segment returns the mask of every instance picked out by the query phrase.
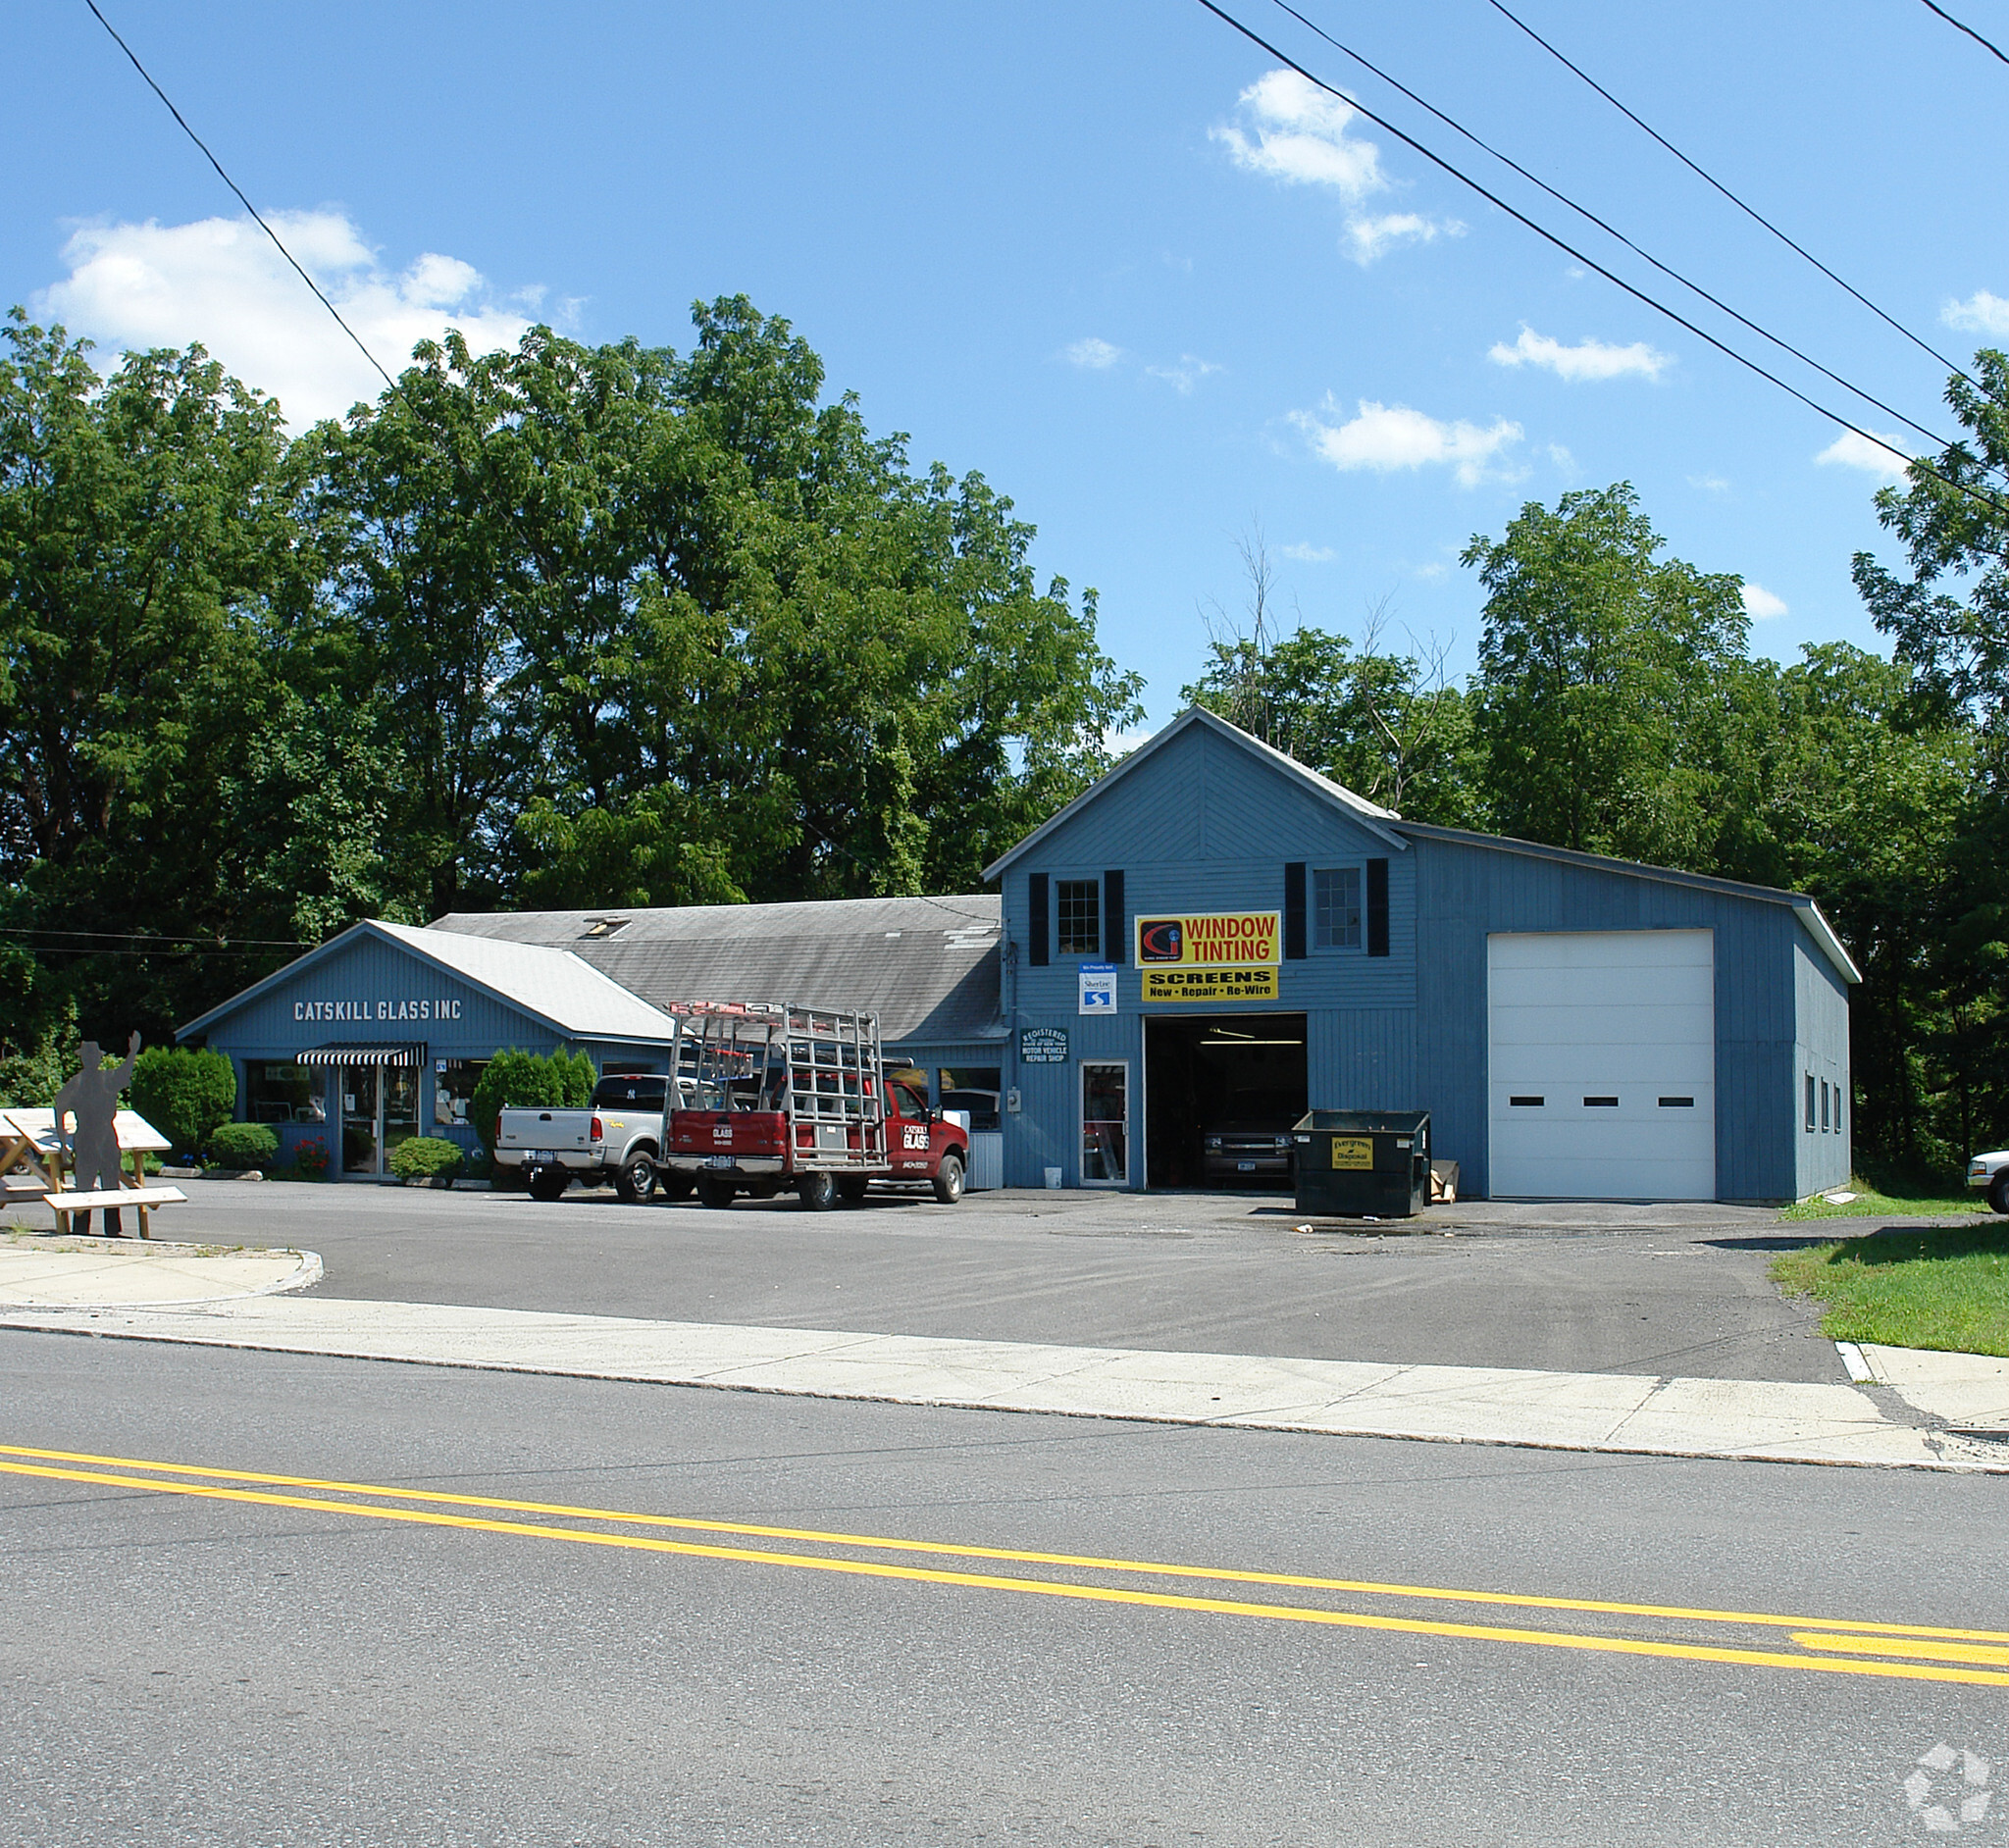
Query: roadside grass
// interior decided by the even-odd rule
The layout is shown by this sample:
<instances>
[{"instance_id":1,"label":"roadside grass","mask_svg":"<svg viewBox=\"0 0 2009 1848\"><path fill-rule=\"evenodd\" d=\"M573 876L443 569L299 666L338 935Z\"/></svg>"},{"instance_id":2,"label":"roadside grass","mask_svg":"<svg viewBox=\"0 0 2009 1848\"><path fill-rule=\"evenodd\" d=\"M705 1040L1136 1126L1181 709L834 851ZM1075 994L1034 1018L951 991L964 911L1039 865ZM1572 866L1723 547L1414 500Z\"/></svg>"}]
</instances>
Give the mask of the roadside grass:
<instances>
[{"instance_id":1,"label":"roadside grass","mask_svg":"<svg viewBox=\"0 0 2009 1848\"><path fill-rule=\"evenodd\" d=\"M1853 1192L1855 1200L1835 1206L1820 1196L1785 1207L1780 1217L1789 1221L1877 1216L1885 1217L1960 1215L1987 1212L1986 1200L1978 1190L1950 1189L1940 1182L1910 1183L1889 1180L1880 1187L1859 1177L1830 1192Z\"/></svg>"},{"instance_id":2,"label":"roadside grass","mask_svg":"<svg viewBox=\"0 0 2009 1848\"><path fill-rule=\"evenodd\" d=\"M1771 1275L1787 1295L1813 1297L1828 1306L1820 1327L1828 1339L2009 1357L2009 1222L1990 1220L1980 1224L1898 1228L1780 1254L1771 1265Z\"/></svg>"}]
</instances>

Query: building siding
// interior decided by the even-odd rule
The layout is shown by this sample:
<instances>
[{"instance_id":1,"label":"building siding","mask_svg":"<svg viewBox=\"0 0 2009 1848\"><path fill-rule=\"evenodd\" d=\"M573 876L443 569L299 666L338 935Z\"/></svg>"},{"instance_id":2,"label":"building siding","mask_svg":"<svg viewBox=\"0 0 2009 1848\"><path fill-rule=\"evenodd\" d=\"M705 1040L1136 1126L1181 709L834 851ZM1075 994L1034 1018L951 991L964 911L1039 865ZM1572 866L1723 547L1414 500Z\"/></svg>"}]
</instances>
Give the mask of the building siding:
<instances>
[{"instance_id":1,"label":"building siding","mask_svg":"<svg viewBox=\"0 0 2009 1848\"><path fill-rule=\"evenodd\" d=\"M1804 940L1791 946L1795 1022L1791 1069L1781 1075L1791 1099L1796 1178L1794 1193L1797 1198L1846 1185L1852 1174L1853 1100L1851 1096L1847 995L1826 959ZM1814 1130L1805 1127L1805 1084L1808 1077L1815 1079L1817 1092L1824 1081L1846 1102L1837 1130L1830 1103L1829 1127L1821 1126L1818 1101Z\"/></svg>"}]
</instances>

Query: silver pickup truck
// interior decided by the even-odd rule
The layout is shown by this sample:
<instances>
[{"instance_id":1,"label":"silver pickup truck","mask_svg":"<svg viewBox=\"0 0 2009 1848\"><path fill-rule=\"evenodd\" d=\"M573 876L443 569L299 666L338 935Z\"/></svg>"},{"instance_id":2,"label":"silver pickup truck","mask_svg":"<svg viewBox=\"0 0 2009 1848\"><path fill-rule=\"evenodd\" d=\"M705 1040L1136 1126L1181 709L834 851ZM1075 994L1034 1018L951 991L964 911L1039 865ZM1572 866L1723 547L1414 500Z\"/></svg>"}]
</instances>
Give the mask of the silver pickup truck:
<instances>
[{"instance_id":1,"label":"silver pickup truck","mask_svg":"<svg viewBox=\"0 0 2009 1848\"><path fill-rule=\"evenodd\" d=\"M575 1179L589 1185L611 1181L619 1198L630 1205L648 1202L660 1181L669 1193L689 1192L690 1179L658 1171L668 1080L661 1074L613 1074L600 1078L586 1109L524 1106L503 1108L498 1119L494 1158L499 1171L524 1173L532 1197L554 1202ZM688 1093L690 1081L685 1079L679 1089Z\"/></svg>"}]
</instances>

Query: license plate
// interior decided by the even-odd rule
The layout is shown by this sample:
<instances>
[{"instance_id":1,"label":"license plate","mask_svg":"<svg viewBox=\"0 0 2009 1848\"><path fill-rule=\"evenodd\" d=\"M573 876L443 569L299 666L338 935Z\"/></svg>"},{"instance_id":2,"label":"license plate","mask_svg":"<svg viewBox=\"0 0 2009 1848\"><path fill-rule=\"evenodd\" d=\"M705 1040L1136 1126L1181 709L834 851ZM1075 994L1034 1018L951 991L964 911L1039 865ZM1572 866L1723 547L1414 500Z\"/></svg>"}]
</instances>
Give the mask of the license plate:
<instances>
[{"instance_id":1,"label":"license plate","mask_svg":"<svg viewBox=\"0 0 2009 1848\"><path fill-rule=\"evenodd\" d=\"M529 1153L528 1159L533 1164L542 1164L555 1165L558 1157L556 1152L547 1150L534 1150Z\"/></svg>"},{"instance_id":2,"label":"license plate","mask_svg":"<svg viewBox=\"0 0 2009 1848\"><path fill-rule=\"evenodd\" d=\"M1254 1161L1245 1160L1236 1162L1237 1170L1243 1172L1255 1172L1258 1164Z\"/></svg>"},{"instance_id":3,"label":"license plate","mask_svg":"<svg viewBox=\"0 0 2009 1848\"><path fill-rule=\"evenodd\" d=\"M730 1155L713 1155L705 1158L704 1165L709 1168L718 1169L729 1169L735 1166L735 1157Z\"/></svg>"}]
</instances>

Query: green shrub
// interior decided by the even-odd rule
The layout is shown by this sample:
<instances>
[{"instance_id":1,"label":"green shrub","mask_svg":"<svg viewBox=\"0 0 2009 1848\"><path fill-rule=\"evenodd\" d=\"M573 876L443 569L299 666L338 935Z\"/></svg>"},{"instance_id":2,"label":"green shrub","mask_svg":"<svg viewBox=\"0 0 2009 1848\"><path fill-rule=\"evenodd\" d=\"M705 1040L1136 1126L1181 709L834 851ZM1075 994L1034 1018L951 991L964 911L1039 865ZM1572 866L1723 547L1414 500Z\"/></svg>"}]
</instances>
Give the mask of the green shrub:
<instances>
[{"instance_id":1,"label":"green shrub","mask_svg":"<svg viewBox=\"0 0 2009 1848\"><path fill-rule=\"evenodd\" d=\"M414 1137L404 1141L390 1152L388 1162L391 1172L402 1180L425 1178L451 1177L461 1168L463 1156L459 1145L445 1139L430 1137Z\"/></svg>"},{"instance_id":2,"label":"green shrub","mask_svg":"<svg viewBox=\"0 0 2009 1848\"><path fill-rule=\"evenodd\" d=\"M62 1018L50 1026L35 1044L17 1053L0 1054L0 1107L47 1107L53 1104L55 1095L70 1074L70 1064L78 1041L75 1001L67 1002Z\"/></svg>"},{"instance_id":3,"label":"green shrub","mask_svg":"<svg viewBox=\"0 0 2009 1848\"><path fill-rule=\"evenodd\" d=\"M232 1169L261 1168L271 1162L279 1147L277 1133L267 1125L255 1123L226 1122L213 1128L207 1140L207 1157L213 1165Z\"/></svg>"},{"instance_id":4,"label":"green shrub","mask_svg":"<svg viewBox=\"0 0 2009 1848\"><path fill-rule=\"evenodd\" d=\"M584 1108L590 1104L597 1075L590 1057L583 1052L573 1056L562 1052L544 1055L514 1050L499 1051L489 1061L477 1084L469 1107L469 1115L486 1155L492 1155L496 1118L504 1107Z\"/></svg>"},{"instance_id":5,"label":"green shrub","mask_svg":"<svg viewBox=\"0 0 2009 1848\"><path fill-rule=\"evenodd\" d=\"M226 1054L208 1050L150 1048L139 1053L129 1089L133 1108L169 1140L175 1153L188 1155L205 1148L214 1130L229 1122L235 1104L236 1083L233 1065Z\"/></svg>"}]
</instances>

